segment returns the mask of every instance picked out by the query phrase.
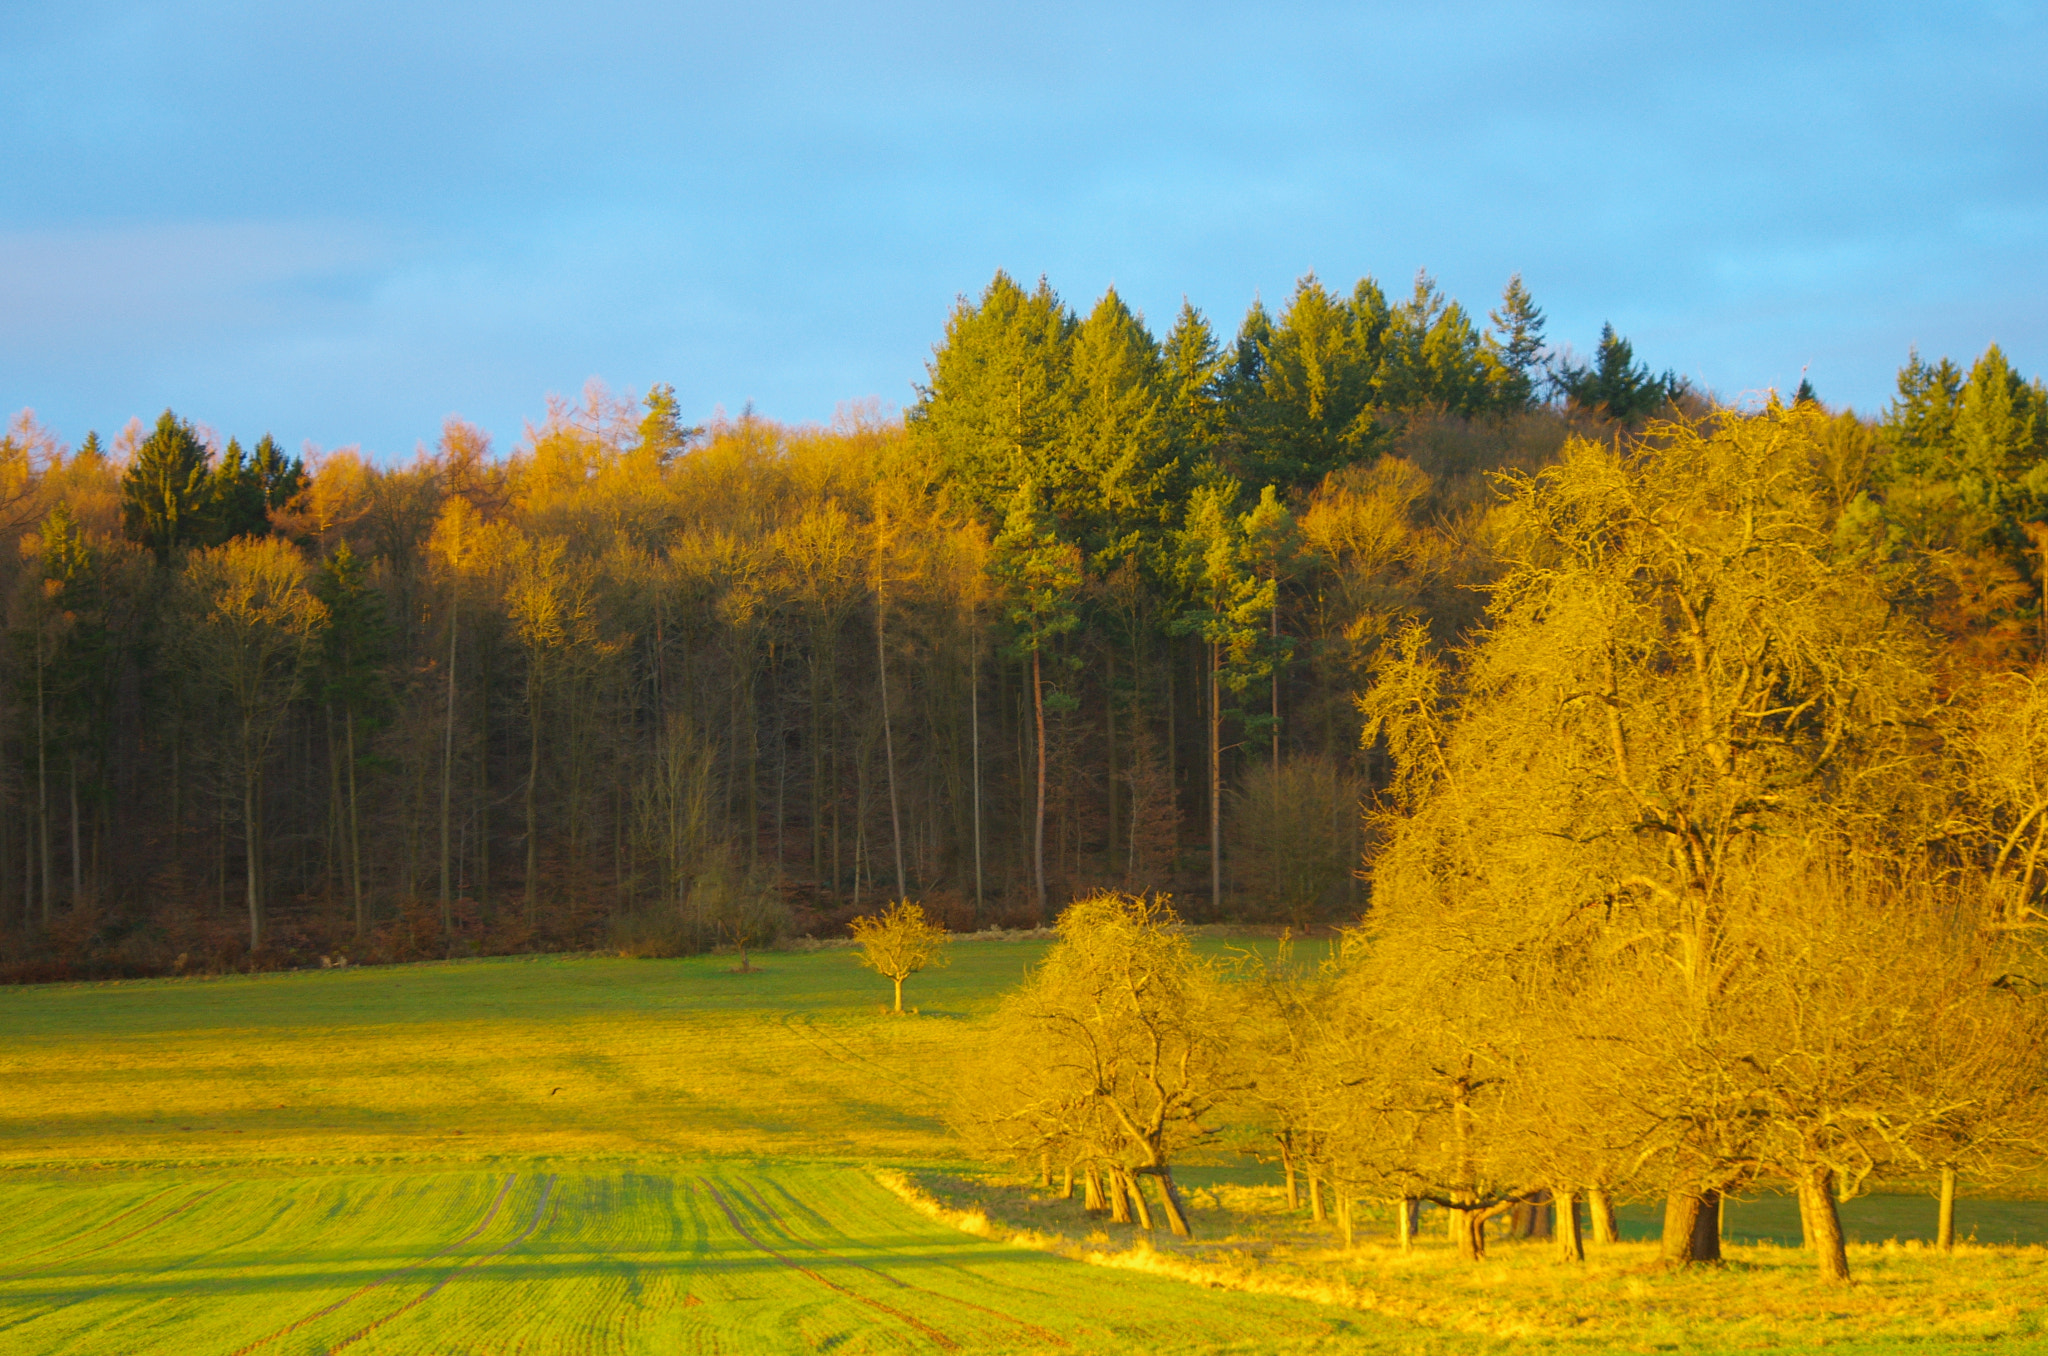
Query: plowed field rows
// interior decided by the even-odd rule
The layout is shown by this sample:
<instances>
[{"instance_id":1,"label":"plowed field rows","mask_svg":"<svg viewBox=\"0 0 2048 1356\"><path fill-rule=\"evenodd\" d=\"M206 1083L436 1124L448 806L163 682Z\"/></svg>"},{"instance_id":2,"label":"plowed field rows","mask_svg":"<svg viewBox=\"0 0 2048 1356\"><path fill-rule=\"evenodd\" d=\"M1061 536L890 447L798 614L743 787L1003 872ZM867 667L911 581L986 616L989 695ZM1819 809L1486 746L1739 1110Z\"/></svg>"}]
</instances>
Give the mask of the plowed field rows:
<instances>
[{"instance_id":1,"label":"plowed field rows","mask_svg":"<svg viewBox=\"0 0 2048 1356\"><path fill-rule=\"evenodd\" d=\"M1353 1346L1374 1320L1289 1301L1204 1290L971 1239L919 1217L851 1166L701 1164L632 1169L417 1172L292 1177L182 1176L100 1182L0 1181L0 1352L297 1355L308 1353L917 1352L1271 1350Z\"/></svg>"}]
</instances>

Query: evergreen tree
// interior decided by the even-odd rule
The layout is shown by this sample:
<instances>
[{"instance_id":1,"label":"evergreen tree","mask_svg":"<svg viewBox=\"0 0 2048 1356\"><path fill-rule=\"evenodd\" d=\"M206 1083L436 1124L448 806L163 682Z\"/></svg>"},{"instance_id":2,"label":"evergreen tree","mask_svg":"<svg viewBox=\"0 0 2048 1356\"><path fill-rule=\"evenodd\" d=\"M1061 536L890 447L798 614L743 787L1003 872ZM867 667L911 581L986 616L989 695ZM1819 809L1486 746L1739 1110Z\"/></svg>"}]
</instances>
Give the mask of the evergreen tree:
<instances>
[{"instance_id":1,"label":"evergreen tree","mask_svg":"<svg viewBox=\"0 0 2048 1356\"><path fill-rule=\"evenodd\" d=\"M1897 379L1898 394L1883 417L1882 425L1889 454L1887 472L1889 478L1926 474L1937 471L1951 459L1955 419L1962 386L1962 374L1946 356L1932 366L1923 361L1915 349Z\"/></svg>"},{"instance_id":2,"label":"evergreen tree","mask_svg":"<svg viewBox=\"0 0 2048 1356\"><path fill-rule=\"evenodd\" d=\"M1594 363L1589 366L1567 365L1561 373L1560 383L1571 405L1626 422L1649 416L1676 396L1682 385L1671 371L1658 376L1634 359L1633 346L1608 324L1604 324Z\"/></svg>"},{"instance_id":3,"label":"evergreen tree","mask_svg":"<svg viewBox=\"0 0 2048 1356\"><path fill-rule=\"evenodd\" d=\"M1499 382L1494 361L1461 305L1448 301L1426 272L1418 273L1411 300L1393 311L1381 361L1372 384L1378 405L1393 410L1437 410L1469 415L1487 407Z\"/></svg>"},{"instance_id":4,"label":"evergreen tree","mask_svg":"<svg viewBox=\"0 0 2048 1356\"><path fill-rule=\"evenodd\" d=\"M642 453L651 455L659 466L665 466L703 432L700 427L684 427L673 386L667 383L659 383L650 389L643 403L646 413L638 425L638 448Z\"/></svg>"},{"instance_id":5,"label":"evergreen tree","mask_svg":"<svg viewBox=\"0 0 2048 1356\"><path fill-rule=\"evenodd\" d=\"M1512 276L1503 292L1500 307L1489 314L1492 327L1488 340L1497 362L1494 401L1498 408L1512 412L1529 408L1540 398L1539 384L1546 347L1544 336L1546 320L1518 273Z\"/></svg>"},{"instance_id":6,"label":"evergreen tree","mask_svg":"<svg viewBox=\"0 0 2048 1356\"><path fill-rule=\"evenodd\" d=\"M1099 572L1139 551L1142 534L1161 526L1161 508L1176 498L1175 472L1178 467L1162 405L1164 371L1158 345L1112 288L1074 331L1071 350L1072 403L1056 455L1065 491L1053 500L1054 513L1075 533Z\"/></svg>"},{"instance_id":7,"label":"evergreen tree","mask_svg":"<svg viewBox=\"0 0 2048 1356\"><path fill-rule=\"evenodd\" d=\"M1208 458L1223 431L1225 387L1231 370L1206 318L1186 300L1161 349L1162 414L1183 471Z\"/></svg>"},{"instance_id":8,"label":"evergreen tree","mask_svg":"<svg viewBox=\"0 0 2048 1356\"><path fill-rule=\"evenodd\" d=\"M267 431L259 441L250 459L251 470L261 486L266 507L273 510L283 508L310 484L301 458L286 455Z\"/></svg>"},{"instance_id":9,"label":"evergreen tree","mask_svg":"<svg viewBox=\"0 0 2048 1356\"><path fill-rule=\"evenodd\" d=\"M261 537L269 534L267 493L263 475L252 459L246 457L238 441L231 439L213 472L209 483L211 540L213 544L239 537Z\"/></svg>"},{"instance_id":10,"label":"evergreen tree","mask_svg":"<svg viewBox=\"0 0 2048 1356\"><path fill-rule=\"evenodd\" d=\"M911 427L933 441L948 475L983 514L996 515L1027 479L1038 483L1043 496L1055 500L1068 488L1057 455L1057 442L1067 430L1073 402L1069 350L1076 322L1043 278L1029 294L999 270L977 304L960 299L927 371L929 382L906 418Z\"/></svg>"},{"instance_id":11,"label":"evergreen tree","mask_svg":"<svg viewBox=\"0 0 2048 1356\"><path fill-rule=\"evenodd\" d=\"M204 540L209 526L211 455L193 428L166 409L148 438L142 442L121 481L123 533L152 552L159 564L166 564L177 549Z\"/></svg>"},{"instance_id":12,"label":"evergreen tree","mask_svg":"<svg viewBox=\"0 0 2048 1356\"><path fill-rule=\"evenodd\" d=\"M1375 446L1377 430L1373 417L1374 382L1380 366L1380 345L1360 316L1360 308L1332 294L1311 274L1302 279L1278 323L1269 327L1262 308L1255 305L1240 336L1238 365L1230 384L1231 401L1240 438L1239 461L1247 478L1291 487L1312 484L1328 472L1362 458Z\"/></svg>"}]
</instances>

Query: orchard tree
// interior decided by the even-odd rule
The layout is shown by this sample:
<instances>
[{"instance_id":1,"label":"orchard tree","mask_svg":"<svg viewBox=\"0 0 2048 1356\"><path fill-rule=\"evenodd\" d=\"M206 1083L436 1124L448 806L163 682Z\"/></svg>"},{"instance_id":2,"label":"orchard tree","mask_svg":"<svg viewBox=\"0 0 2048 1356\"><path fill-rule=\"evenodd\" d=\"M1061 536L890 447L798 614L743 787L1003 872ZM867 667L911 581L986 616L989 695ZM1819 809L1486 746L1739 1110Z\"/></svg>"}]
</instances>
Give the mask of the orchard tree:
<instances>
[{"instance_id":1,"label":"orchard tree","mask_svg":"<svg viewBox=\"0 0 2048 1356\"><path fill-rule=\"evenodd\" d=\"M878 913L854 918L848 927L860 951L858 963L892 981L894 988L894 1013L902 1014L902 985L910 975L947 964L945 948L949 937L945 929L927 919L922 906L907 900L897 900Z\"/></svg>"}]
</instances>

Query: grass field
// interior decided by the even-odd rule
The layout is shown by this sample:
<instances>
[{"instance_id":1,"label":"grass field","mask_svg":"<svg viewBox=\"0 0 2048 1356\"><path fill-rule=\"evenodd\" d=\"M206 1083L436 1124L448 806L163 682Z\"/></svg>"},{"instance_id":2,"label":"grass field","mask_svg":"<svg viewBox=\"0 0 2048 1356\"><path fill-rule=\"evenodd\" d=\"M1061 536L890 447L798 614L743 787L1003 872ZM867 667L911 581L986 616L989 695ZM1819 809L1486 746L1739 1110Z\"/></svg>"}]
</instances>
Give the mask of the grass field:
<instances>
[{"instance_id":1,"label":"grass field","mask_svg":"<svg viewBox=\"0 0 2048 1356\"><path fill-rule=\"evenodd\" d=\"M1040 942L961 942L951 968L916 977L906 995L921 1016L886 1017L887 989L840 951L770 954L744 976L725 958L661 961L559 958L0 990L0 1353L1161 1351L1406 1352L1806 1350L1825 1340L1838 1354L2048 1349L2034 1328L2048 1301L2048 1250L1977 1247L1948 1260L1896 1242L1933 1214L1924 1200L1857 1201L1847 1211L1863 1282L1848 1296L1813 1282L1795 1249L1751 1245L1722 1273L1665 1277L1626 1244L1568 1273L1531 1247L1507 1247L1480 1269L1450 1266L1438 1244L1405 1261L1372 1240L1353 1253L1281 1209L1264 1170L1237 1161L1186 1170L1204 1237L1193 1250L1159 1249L964 1166L940 1118L946 1086L982 1015L1040 953ZM884 1163L1043 1235L1023 1244L975 1238L913 1209L868 1173ZM2048 1236L2048 1214L2037 1205L1964 1202L1965 1231ZM1182 1260L1237 1284L1254 1275L1349 1300L1333 1306L1169 1279ZM1732 1240L1783 1238L1782 1201L1735 1206ZM1118 1267L1083 1266L1046 1249L1062 1248Z\"/></svg>"}]
</instances>

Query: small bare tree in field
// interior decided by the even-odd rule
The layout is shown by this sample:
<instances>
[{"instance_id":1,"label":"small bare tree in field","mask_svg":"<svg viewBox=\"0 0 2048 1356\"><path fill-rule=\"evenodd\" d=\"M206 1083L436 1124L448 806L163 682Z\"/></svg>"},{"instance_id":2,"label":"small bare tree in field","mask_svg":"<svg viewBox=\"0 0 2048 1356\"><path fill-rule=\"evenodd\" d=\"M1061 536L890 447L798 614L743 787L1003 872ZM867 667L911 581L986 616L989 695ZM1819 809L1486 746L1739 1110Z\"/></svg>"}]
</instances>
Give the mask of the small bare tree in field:
<instances>
[{"instance_id":1,"label":"small bare tree in field","mask_svg":"<svg viewBox=\"0 0 2048 1356\"><path fill-rule=\"evenodd\" d=\"M927 968L943 967L948 961L945 950L949 935L944 928L928 920L920 905L902 899L875 915L854 918L849 927L860 948L859 964L894 981L894 1012L902 1013L902 985L909 976Z\"/></svg>"}]
</instances>

